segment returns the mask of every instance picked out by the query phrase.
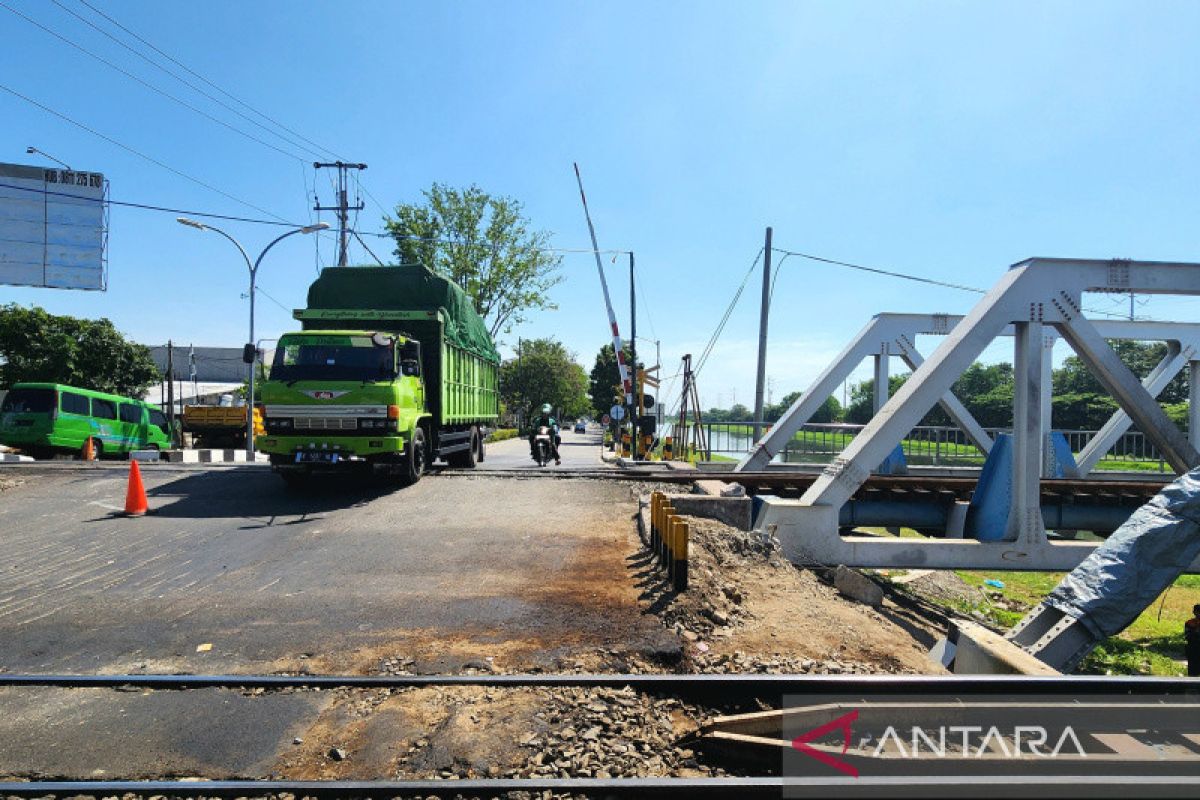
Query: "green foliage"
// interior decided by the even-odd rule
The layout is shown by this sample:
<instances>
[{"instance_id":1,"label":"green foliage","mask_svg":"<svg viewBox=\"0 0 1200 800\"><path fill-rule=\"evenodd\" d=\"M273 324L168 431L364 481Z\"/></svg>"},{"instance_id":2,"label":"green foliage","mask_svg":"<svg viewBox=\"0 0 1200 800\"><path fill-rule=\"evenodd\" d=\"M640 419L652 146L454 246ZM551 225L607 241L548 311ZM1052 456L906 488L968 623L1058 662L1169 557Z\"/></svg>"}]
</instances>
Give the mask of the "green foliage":
<instances>
[{"instance_id":1,"label":"green foliage","mask_svg":"<svg viewBox=\"0 0 1200 800\"><path fill-rule=\"evenodd\" d=\"M850 390L849 403L845 411L845 421L850 423L864 424L870 420L874 412L873 405L874 379L869 379L853 386ZM889 375L889 396L894 395L907 379L908 375Z\"/></svg>"},{"instance_id":2,"label":"green foliage","mask_svg":"<svg viewBox=\"0 0 1200 800\"><path fill-rule=\"evenodd\" d=\"M1062 429L1097 430L1117 408L1117 404L1079 357L1070 355L1053 375L1055 427ZM1141 380L1167 355L1166 343L1110 340L1110 344L1126 366ZM1169 416L1178 424L1186 425L1186 404L1188 397L1187 370L1182 370L1158 396L1159 401L1167 407Z\"/></svg>"},{"instance_id":3,"label":"green foliage","mask_svg":"<svg viewBox=\"0 0 1200 800\"><path fill-rule=\"evenodd\" d=\"M1063 366L1052 373L1054 428L1062 430L1098 430L1119 406L1078 356L1070 356L1064 360ZM1013 367L1007 363L986 365L976 362L970 366L954 384L951 390L985 428L1011 427L1014 384ZM1144 378L1166 354L1166 344L1112 340L1110 344L1124 363L1140 378ZM1185 373L1175 378L1159 396L1170 417L1182 427L1186 427L1188 387ZM873 415L873 380L865 380L851 388L850 404L845 413L846 421L864 425ZM939 406L934 406L918 424L925 426L949 426L953 423ZM910 376L904 374L889 376L890 395L894 395Z\"/></svg>"},{"instance_id":4,"label":"green foliage","mask_svg":"<svg viewBox=\"0 0 1200 800\"><path fill-rule=\"evenodd\" d=\"M623 388L621 384L618 364L613 344L605 344L598 352L589 375L588 386L588 397L593 416L598 418L608 413L612 405L623 403ZM632 355L627 345L623 349L626 364L632 364Z\"/></svg>"},{"instance_id":5,"label":"green foliage","mask_svg":"<svg viewBox=\"0 0 1200 800\"><path fill-rule=\"evenodd\" d=\"M754 417L753 410L739 403L728 409L711 408L703 414L706 422L752 422ZM842 405L831 395L808 421L815 423L827 423L841 421L843 414ZM795 391L784 396L779 403L765 405L763 414L764 422L774 424L803 393Z\"/></svg>"},{"instance_id":6,"label":"green foliage","mask_svg":"<svg viewBox=\"0 0 1200 800\"><path fill-rule=\"evenodd\" d=\"M586 414L590 406L587 394L587 377L582 366L576 363L574 354L567 350L563 344L552 338L522 340L518 357L502 362L500 370L500 397L508 408L523 414L525 418L545 403L551 404L564 419L572 419Z\"/></svg>"},{"instance_id":7,"label":"green foliage","mask_svg":"<svg viewBox=\"0 0 1200 800\"><path fill-rule=\"evenodd\" d=\"M159 380L160 376L147 347L126 340L108 319L92 320L50 314L40 307L26 307L11 304L0 307L0 387L8 387L17 382L54 382L139 398L149 386Z\"/></svg>"},{"instance_id":8,"label":"green foliage","mask_svg":"<svg viewBox=\"0 0 1200 800\"><path fill-rule=\"evenodd\" d=\"M544 231L531 231L521 203L513 198L493 196L473 185L459 190L435 182L424 194L425 204L399 204L394 217L385 220L386 227L397 243L394 252L402 264L421 264L455 281L474 301L476 310L486 322L493 337L525 320L524 311L555 308L546 293L562 279L556 274L561 258L546 251L551 235Z\"/></svg>"},{"instance_id":9,"label":"green foliage","mask_svg":"<svg viewBox=\"0 0 1200 800\"><path fill-rule=\"evenodd\" d=\"M518 430L515 428L502 428L491 431L487 436L485 441L489 443L502 441L518 437Z\"/></svg>"}]
</instances>

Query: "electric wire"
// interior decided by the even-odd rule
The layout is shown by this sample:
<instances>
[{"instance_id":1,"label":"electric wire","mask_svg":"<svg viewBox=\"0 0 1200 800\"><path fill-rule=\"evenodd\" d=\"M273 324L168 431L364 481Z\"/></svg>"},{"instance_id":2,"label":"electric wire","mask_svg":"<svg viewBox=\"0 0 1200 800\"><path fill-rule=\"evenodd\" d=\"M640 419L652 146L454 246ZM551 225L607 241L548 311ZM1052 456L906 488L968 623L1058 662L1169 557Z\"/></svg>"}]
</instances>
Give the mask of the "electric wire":
<instances>
[{"instance_id":1,"label":"electric wire","mask_svg":"<svg viewBox=\"0 0 1200 800\"><path fill-rule=\"evenodd\" d=\"M304 227L299 223L293 223L282 221L267 220L168 207L163 206L100 198L83 197L66 193L21 186L0 182L0 188L29 192L43 195L67 197L77 201L95 202L110 205L192 216L285 227Z\"/></svg>"},{"instance_id":2,"label":"electric wire","mask_svg":"<svg viewBox=\"0 0 1200 800\"><path fill-rule=\"evenodd\" d=\"M332 156L337 160L346 160L335 152L313 141L230 93L215 83L190 68L163 50L128 28L86 0L77 0L82 4L124 32L213 89L293 136Z\"/></svg>"},{"instance_id":3,"label":"electric wire","mask_svg":"<svg viewBox=\"0 0 1200 800\"><path fill-rule=\"evenodd\" d=\"M65 5L59 0L51 0L56 6L146 62L216 104L269 134L278 138L291 146L318 158L323 158L324 154L295 141L266 126L191 82L152 59Z\"/></svg>"},{"instance_id":4,"label":"electric wire","mask_svg":"<svg viewBox=\"0 0 1200 800\"><path fill-rule=\"evenodd\" d=\"M773 247L772 251L817 262L845 267L851 269L932 285L984 295L988 290L907 273L866 266L849 262ZM1084 307L1084 311L1111 317L1126 318L1126 315L1095 308Z\"/></svg>"},{"instance_id":5,"label":"electric wire","mask_svg":"<svg viewBox=\"0 0 1200 800\"><path fill-rule=\"evenodd\" d=\"M142 159L204 188L214 192L226 198L290 225L280 216L250 202L237 197L202 180L172 167L161 161L92 128L1 83L0 89L107 142L124 150ZM280 224L258 220L257 222L268 224Z\"/></svg>"},{"instance_id":6,"label":"electric wire","mask_svg":"<svg viewBox=\"0 0 1200 800\"><path fill-rule=\"evenodd\" d=\"M364 248L376 261L381 266L387 266L370 248L357 232L352 230L354 236Z\"/></svg>"},{"instance_id":7,"label":"electric wire","mask_svg":"<svg viewBox=\"0 0 1200 800\"><path fill-rule=\"evenodd\" d=\"M289 158L304 161L300 156L286 151L212 115L184 100L154 85L103 57L72 41L0 0L1 7L73 48L102 63L133 81L213 122L226 128L248 139L271 149Z\"/></svg>"}]
</instances>

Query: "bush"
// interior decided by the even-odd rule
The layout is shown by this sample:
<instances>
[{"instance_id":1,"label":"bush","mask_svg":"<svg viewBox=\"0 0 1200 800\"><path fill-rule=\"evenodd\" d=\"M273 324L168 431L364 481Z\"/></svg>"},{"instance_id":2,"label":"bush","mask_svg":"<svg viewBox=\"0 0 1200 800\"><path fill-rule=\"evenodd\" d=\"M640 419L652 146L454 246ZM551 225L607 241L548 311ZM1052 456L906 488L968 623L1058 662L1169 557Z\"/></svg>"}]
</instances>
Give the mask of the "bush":
<instances>
[{"instance_id":1,"label":"bush","mask_svg":"<svg viewBox=\"0 0 1200 800\"><path fill-rule=\"evenodd\" d=\"M515 428L501 428L491 431L485 438L485 442L497 442L518 437L518 430Z\"/></svg>"}]
</instances>

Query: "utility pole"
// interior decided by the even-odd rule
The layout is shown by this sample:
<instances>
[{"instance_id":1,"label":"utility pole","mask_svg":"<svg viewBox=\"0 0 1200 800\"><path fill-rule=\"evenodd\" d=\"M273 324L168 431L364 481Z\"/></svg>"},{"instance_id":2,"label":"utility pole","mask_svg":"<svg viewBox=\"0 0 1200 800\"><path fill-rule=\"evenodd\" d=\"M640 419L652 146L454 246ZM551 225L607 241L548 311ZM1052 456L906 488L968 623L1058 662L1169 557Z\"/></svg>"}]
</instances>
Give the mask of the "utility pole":
<instances>
[{"instance_id":1,"label":"utility pole","mask_svg":"<svg viewBox=\"0 0 1200 800\"><path fill-rule=\"evenodd\" d=\"M366 163L348 163L338 161L334 162L313 162L314 169L327 168L336 168L338 172L337 191L337 206L321 206L318 199L314 211L333 211L337 212L339 224L339 244L337 266L343 267L347 266L348 254L349 219L349 210L360 211L365 207L361 197L357 197L357 205L350 206L348 200L348 186L347 173L349 169L363 170L367 168Z\"/></svg>"},{"instance_id":2,"label":"utility pole","mask_svg":"<svg viewBox=\"0 0 1200 800\"><path fill-rule=\"evenodd\" d=\"M636 346L636 300L634 266L635 260L632 250L629 254L631 325L629 342L634 380L635 394L641 394L640 377ZM634 460L638 460L639 422L637 418L638 402L635 398L630 408L631 432L631 455Z\"/></svg>"},{"instance_id":3,"label":"utility pole","mask_svg":"<svg viewBox=\"0 0 1200 800\"><path fill-rule=\"evenodd\" d=\"M766 227L763 263L763 276L757 373L753 433L753 442L757 443L761 437L763 425L764 411L763 407L766 369L766 352L770 295L770 278L772 247L772 227Z\"/></svg>"},{"instance_id":4,"label":"utility pole","mask_svg":"<svg viewBox=\"0 0 1200 800\"><path fill-rule=\"evenodd\" d=\"M170 432L169 436L172 448L176 446L175 432L176 428L175 423L174 378L173 351L173 342L168 339L167 348L167 353L166 376L168 381L167 388L167 413Z\"/></svg>"}]
</instances>

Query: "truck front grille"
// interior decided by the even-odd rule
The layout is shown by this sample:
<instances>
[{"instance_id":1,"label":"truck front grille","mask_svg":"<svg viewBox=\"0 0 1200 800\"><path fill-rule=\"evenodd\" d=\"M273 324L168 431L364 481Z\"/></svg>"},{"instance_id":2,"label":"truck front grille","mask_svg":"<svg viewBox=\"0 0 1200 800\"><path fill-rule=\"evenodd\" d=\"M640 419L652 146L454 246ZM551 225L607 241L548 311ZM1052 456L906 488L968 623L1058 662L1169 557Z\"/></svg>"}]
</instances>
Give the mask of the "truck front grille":
<instances>
[{"instance_id":1,"label":"truck front grille","mask_svg":"<svg viewBox=\"0 0 1200 800\"><path fill-rule=\"evenodd\" d=\"M339 417L295 417L294 422L294 430L313 431L317 430L328 431L357 430L359 421L355 418Z\"/></svg>"}]
</instances>

